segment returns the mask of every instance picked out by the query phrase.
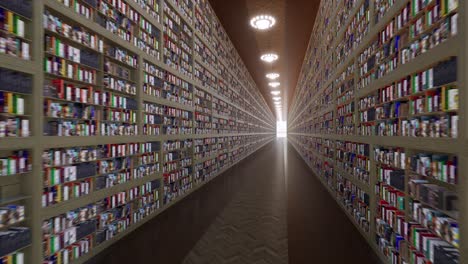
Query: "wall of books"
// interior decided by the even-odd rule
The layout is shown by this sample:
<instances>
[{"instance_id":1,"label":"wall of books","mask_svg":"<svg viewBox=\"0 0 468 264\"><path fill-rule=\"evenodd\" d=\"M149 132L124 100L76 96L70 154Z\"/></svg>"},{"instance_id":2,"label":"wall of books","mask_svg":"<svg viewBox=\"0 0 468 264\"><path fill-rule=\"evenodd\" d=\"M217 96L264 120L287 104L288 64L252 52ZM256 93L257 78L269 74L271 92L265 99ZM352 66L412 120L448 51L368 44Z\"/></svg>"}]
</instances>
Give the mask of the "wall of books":
<instances>
[{"instance_id":1,"label":"wall of books","mask_svg":"<svg viewBox=\"0 0 468 264\"><path fill-rule=\"evenodd\" d=\"M443 264L468 263L468 183L466 179L468 154L466 112L468 99L465 89L466 63L466 21L463 17L466 10L466 1L450 0L322 0L288 118L289 140L327 188L362 234L385 263L420 263Z\"/></svg>"},{"instance_id":2,"label":"wall of books","mask_svg":"<svg viewBox=\"0 0 468 264\"><path fill-rule=\"evenodd\" d=\"M46 263L51 264L84 263L110 245L271 141L275 130L275 119L207 1L194 0L0 0L0 177L0 263Z\"/></svg>"}]
</instances>

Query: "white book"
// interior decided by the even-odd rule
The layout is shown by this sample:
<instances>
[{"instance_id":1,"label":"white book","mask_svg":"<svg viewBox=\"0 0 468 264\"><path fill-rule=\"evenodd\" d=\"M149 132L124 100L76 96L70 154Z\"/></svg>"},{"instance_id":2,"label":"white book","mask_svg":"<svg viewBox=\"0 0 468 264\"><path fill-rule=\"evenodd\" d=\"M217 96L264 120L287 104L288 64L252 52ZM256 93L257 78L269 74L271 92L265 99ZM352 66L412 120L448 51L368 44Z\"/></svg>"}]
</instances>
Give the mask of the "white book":
<instances>
[{"instance_id":1,"label":"white book","mask_svg":"<svg viewBox=\"0 0 468 264\"><path fill-rule=\"evenodd\" d=\"M17 35L21 37L24 37L25 35L25 24L23 20L19 19L17 21Z\"/></svg>"},{"instance_id":2,"label":"white book","mask_svg":"<svg viewBox=\"0 0 468 264\"><path fill-rule=\"evenodd\" d=\"M58 234L59 233L61 232L61 224L60 217L55 217L54 220L54 233Z\"/></svg>"},{"instance_id":3,"label":"white book","mask_svg":"<svg viewBox=\"0 0 468 264\"><path fill-rule=\"evenodd\" d=\"M54 166L59 166L61 163L61 152L59 151L55 151L54 154Z\"/></svg>"},{"instance_id":4,"label":"white book","mask_svg":"<svg viewBox=\"0 0 468 264\"><path fill-rule=\"evenodd\" d=\"M458 33L458 13L454 15L451 18L451 34L452 36L456 36Z\"/></svg>"},{"instance_id":5,"label":"white book","mask_svg":"<svg viewBox=\"0 0 468 264\"><path fill-rule=\"evenodd\" d=\"M455 115L451 117L451 128L450 126L451 136L453 138L457 138L458 136L458 119L459 119L458 115Z\"/></svg>"},{"instance_id":6,"label":"white book","mask_svg":"<svg viewBox=\"0 0 468 264\"><path fill-rule=\"evenodd\" d=\"M70 173L69 177L70 181L76 181L77 179L77 167L75 166L71 166L73 167L70 167L69 173Z\"/></svg>"},{"instance_id":7,"label":"white book","mask_svg":"<svg viewBox=\"0 0 468 264\"><path fill-rule=\"evenodd\" d=\"M42 207L46 207L47 205L47 195L45 194L42 195L42 199L41 204L42 202Z\"/></svg>"},{"instance_id":8,"label":"white book","mask_svg":"<svg viewBox=\"0 0 468 264\"><path fill-rule=\"evenodd\" d=\"M54 201L53 193L51 192L50 191L47 195L49 196L47 197L48 199L47 203L50 204Z\"/></svg>"},{"instance_id":9,"label":"white book","mask_svg":"<svg viewBox=\"0 0 468 264\"><path fill-rule=\"evenodd\" d=\"M65 48L66 48L64 44L60 42L58 44L58 54L59 52L58 56L63 57L65 57Z\"/></svg>"},{"instance_id":10,"label":"white book","mask_svg":"<svg viewBox=\"0 0 468 264\"><path fill-rule=\"evenodd\" d=\"M9 159L8 165L10 166L8 166L9 172L10 174L14 174L18 173L16 171L16 160L14 159Z\"/></svg>"},{"instance_id":11,"label":"white book","mask_svg":"<svg viewBox=\"0 0 468 264\"><path fill-rule=\"evenodd\" d=\"M429 78L428 87L429 89L434 87L433 78L433 68L431 68L430 70L429 68L428 75L429 73L429 77L428 80Z\"/></svg>"},{"instance_id":12,"label":"white book","mask_svg":"<svg viewBox=\"0 0 468 264\"><path fill-rule=\"evenodd\" d=\"M74 51L74 54L73 52L75 60L75 61L79 63L81 62L81 54L80 49L74 48L73 47Z\"/></svg>"},{"instance_id":13,"label":"white book","mask_svg":"<svg viewBox=\"0 0 468 264\"><path fill-rule=\"evenodd\" d=\"M456 9L457 7L458 9L459 4L459 0L449 0L448 3L448 12L450 12Z\"/></svg>"},{"instance_id":14,"label":"white book","mask_svg":"<svg viewBox=\"0 0 468 264\"><path fill-rule=\"evenodd\" d=\"M24 264L24 253L20 252L16 253L16 264Z\"/></svg>"},{"instance_id":15,"label":"white book","mask_svg":"<svg viewBox=\"0 0 468 264\"><path fill-rule=\"evenodd\" d=\"M67 66L66 74L68 75L66 75L68 78L73 79L73 65L69 64L65 66Z\"/></svg>"},{"instance_id":16,"label":"white book","mask_svg":"<svg viewBox=\"0 0 468 264\"><path fill-rule=\"evenodd\" d=\"M81 102L86 103L88 103L88 90L86 89L82 89L81 92L82 93L81 96Z\"/></svg>"},{"instance_id":17,"label":"white book","mask_svg":"<svg viewBox=\"0 0 468 264\"><path fill-rule=\"evenodd\" d=\"M90 36L90 46L91 48L96 49L96 37L94 36Z\"/></svg>"},{"instance_id":18,"label":"white book","mask_svg":"<svg viewBox=\"0 0 468 264\"><path fill-rule=\"evenodd\" d=\"M101 40L99 40L98 46L99 44L98 49L101 53L102 52L104 51L104 42Z\"/></svg>"},{"instance_id":19,"label":"white book","mask_svg":"<svg viewBox=\"0 0 468 264\"><path fill-rule=\"evenodd\" d=\"M67 86L66 89L66 100L72 100L72 91L73 87L71 86Z\"/></svg>"},{"instance_id":20,"label":"white book","mask_svg":"<svg viewBox=\"0 0 468 264\"><path fill-rule=\"evenodd\" d=\"M458 89L451 89L449 90L448 91L448 110L456 110L459 108L458 101Z\"/></svg>"},{"instance_id":21,"label":"white book","mask_svg":"<svg viewBox=\"0 0 468 264\"><path fill-rule=\"evenodd\" d=\"M24 172L26 168L26 158L23 157L19 159L19 170L20 172Z\"/></svg>"},{"instance_id":22,"label":"white book","mask_svg":"<svg viewBox=\"0 0 468 264\"><path fill-rule=\"evenodd\" d=\"M55 251L59 251L61 249L60 244L61 246L61 241L60 243L61 239L60 238L62 237L58 236L55 236L54 245L54 247Z\"/></svg>"},{"instance_id":23,"label":"white book","mask_svg":"<svg viewBox=\"0 0 468 264\"><path fill-rule=\"evenodd\" d=\"M69 264L69 254L68 250L69 251L68 249L64 249L63 253L63 257L62 261L63 259L63 264Z\"/></svg>"},{"instance_id":24,"label":"white book","mask_svg":"<svg viewBox=\"0 0 468 264\"><path fill-rule=\"evenodd\" d=\"M0 53L4 54L5 52L6 54L6 39L4 38L0 38Z\"/></svg>"},{"instance_id":25,"label":"white book","mask_svg":"<svg viewBox=\"0 0 468 264\"><path fill-rule=\"evenodd\" d=\"M17 113L15 114L24 115L24 98L18 97L17 98L16 104L17 106Z\"/></svg>"},{"instance_id":26,"label":"white book","mask_svg":"<svg viewBox=\"0 0 468 264\"><path fill-rule=\"evenodd\" d=\"M67 185L66 184L63 188L63 199L64 201L68 201L70 197L69 196L70 187Z\"/></svg>"},{"instance_id":27,"label":"white book","mask_svg":"<svg viewBox=\"0 0 468 264\"><path fill-rule=\"evenodd\" d=\"M52 61L51 59L52 66L53 64L52 68L52 72L54 73L57 73L59 70L59 65L56 61Z\"/></svg>"}]
</instances>

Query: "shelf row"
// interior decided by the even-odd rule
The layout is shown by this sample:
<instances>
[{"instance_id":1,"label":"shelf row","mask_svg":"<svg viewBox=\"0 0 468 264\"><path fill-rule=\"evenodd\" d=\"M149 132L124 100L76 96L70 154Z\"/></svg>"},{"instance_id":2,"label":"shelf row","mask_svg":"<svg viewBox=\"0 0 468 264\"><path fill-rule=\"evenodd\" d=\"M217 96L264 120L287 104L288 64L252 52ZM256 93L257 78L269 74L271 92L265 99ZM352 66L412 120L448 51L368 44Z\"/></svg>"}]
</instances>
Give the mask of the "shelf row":
<instances>
[{"instance_id":1,"label":"shelf row","mask_svg":"<svg viewBox=\"0 0 468 264\"><path fill-rule=\"evenodd\" d=\"M405 148L382 146L304 136L292 136L291 141L303 158L311 167L350 212L366 236L375 235L376 244L386 258L397 263L410 262L415 258L436 263L448 253L452 262L459 258L460 236L459 226L458 197L456 193L458 181L458 157L449 153L435 153ZM428 240L428 244L423 248L417 241L424 238ZM374 232L370 233L370 226L375 226ZM376 185L372 190L371 183ZM371 205L372 200L375 204Z\"/></svg>"}]
</instances>

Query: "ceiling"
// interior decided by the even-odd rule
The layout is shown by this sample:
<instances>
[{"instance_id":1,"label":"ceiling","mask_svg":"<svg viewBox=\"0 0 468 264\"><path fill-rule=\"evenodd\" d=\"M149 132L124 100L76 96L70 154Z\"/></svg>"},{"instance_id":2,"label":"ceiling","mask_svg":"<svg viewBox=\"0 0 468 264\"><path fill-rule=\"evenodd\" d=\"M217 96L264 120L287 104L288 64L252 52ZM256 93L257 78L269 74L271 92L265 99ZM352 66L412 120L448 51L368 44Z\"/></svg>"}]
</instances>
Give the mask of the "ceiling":
<instances>
[{"instance_id":1,"label":"ceiling","mask_svg":"<svg viewBox=\"0 0 468 264\"><path fill-rule=\"evenodd\" d=\"M286 111L290 105L299 75L319 5L321 0L209 0L219 19L244 62L260 90L273 111L274 110L271 92L272 88L268 86L269 80L264 76L270 72L276 72L281 75L279 79L283 108L282 120L286 118ZM250 26L250 18L262 14L270 15L276 18L276 23L274 27L265 31L256 30ZM261 54L272 52L279 54L279 60L272 64L268 64L260 60Z\"/></svg>"}]
</instances>

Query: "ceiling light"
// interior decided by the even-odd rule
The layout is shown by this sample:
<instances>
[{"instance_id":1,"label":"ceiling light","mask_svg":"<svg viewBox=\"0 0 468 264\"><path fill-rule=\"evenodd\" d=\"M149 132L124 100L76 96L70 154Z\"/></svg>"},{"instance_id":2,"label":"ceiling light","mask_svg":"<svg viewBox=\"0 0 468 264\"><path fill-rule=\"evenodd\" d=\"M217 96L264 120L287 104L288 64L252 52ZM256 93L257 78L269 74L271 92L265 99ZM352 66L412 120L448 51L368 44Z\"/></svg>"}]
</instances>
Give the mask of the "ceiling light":
<instances>
[{"instance_id":1,"label":"ceiling light","mask_svg":"<svg viewBox=\"0 0 468 264\"><path fill-rule=\"evenodd\" d=\"M273 80L274 80L280 77L280 74L276 73L270 73L266 75L267 78Z\"/></svg>"},{"instance_id":2,"label":"ceiling light","mask_svg":"<svg viewBox=\"0 0 468 264\"><path fill-rule=\"evenodd\" d=\"M282 103L278 101L275 101L274 104L276 105L280 105Z\"/></svg>"},{"instance_id":3,"label":"ceiling light","mask_svg":"<svg viewBox=\"0 0 468 264\"><path fill-rule=\"evenodd\" d=\"M251 19L250 23L253 28L261 30L265 30L270 28L274 26L276 22L275 18L269 15L260 15Z\"/></svg>"},{"instance_id":4,"label":"ceiling light","mask_svg":"<svg viewBox=\"0 0 468 264\"><path fill-rule=\"evenodd\" d=\"M278 55L277 54L269 53L270 54L265 54L261 56L261 60L265 61L266 62L271 63L277 60L278 59Z\"/></svg>"},{"instance_id":5,"label":"ceiling light","mask_svg":"<svg viewBox=\"0 0 468 264\"><path fill-rule=\"evenodd\" d=\"M280 87L280 83L278 82L270 82L269 85L270 86L274 88L278 87L279 85Z\"/></svg>"},{"instance_id":6,"label":"ceiling light","mask_svg":"<svg viewBox=\"0 0 468 264\"><path fill-rule=\"evenodd\" d=\"M282 100L281 99L281 97L273 97L273 100L278 101Z\"/></svg>"},{"instance_id":7,"label":"ceiling light","mask_svg":"<svg viewBox=\"0 0 468 264\"><path fill-rule=\"evenodd\" d=\"M271 91L271 94L277 96L282 92L279 91Z\"/></svg>"}]
</instances>

